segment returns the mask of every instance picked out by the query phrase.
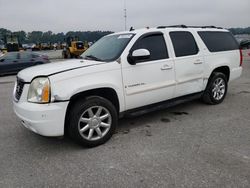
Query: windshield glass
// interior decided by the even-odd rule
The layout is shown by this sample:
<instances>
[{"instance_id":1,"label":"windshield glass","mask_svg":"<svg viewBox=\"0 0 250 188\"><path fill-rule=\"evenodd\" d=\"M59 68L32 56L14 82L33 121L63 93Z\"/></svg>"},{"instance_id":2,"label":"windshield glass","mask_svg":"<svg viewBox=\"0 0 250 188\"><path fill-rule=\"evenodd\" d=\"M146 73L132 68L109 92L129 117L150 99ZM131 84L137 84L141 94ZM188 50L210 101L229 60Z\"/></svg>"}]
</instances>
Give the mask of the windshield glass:
<instances>
[{"instance_id":1,"label":"windshield glass","mask_svg":"<svg viewBox=\"0 0 250 188\"><path fill-rule=\"evenodd\" d=\"M89 59L99 61L113 61L119 58L121 54L129 42L133 37L135 35L131 34L122 34L120 35L116 35L106 36L97 41L96 43L91 46L88 50L84 52L81 56L84 59Z\"/></svg>"}]
</instances>

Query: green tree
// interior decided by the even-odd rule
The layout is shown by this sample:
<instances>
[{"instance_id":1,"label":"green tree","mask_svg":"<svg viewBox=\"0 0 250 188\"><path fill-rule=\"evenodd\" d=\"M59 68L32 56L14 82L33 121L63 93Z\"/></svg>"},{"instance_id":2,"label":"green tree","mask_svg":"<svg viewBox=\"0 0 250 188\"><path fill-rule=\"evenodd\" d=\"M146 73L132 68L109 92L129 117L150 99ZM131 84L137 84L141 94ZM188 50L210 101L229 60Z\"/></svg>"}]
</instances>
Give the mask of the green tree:
<instances>
[{"instance_id":1,"label":"green tree","mask_svg":"<svg viewBox=\"0 0 250 188\"><path fill-rule=\"evenodd\" d=\"M15 34L18 36L21 43L42 43L40 42L46 43L53 42L51 43L65 42L67 37L78 37L79 40L83 41L94 42L106 35L113 33L110 31L70 31L65 34L62 32L56 34L51 31L44 32L40 31L34 31L26 33L25 31L17 31L13 33ZM0 28L0 39L5 37L6 34L11 34L12 32L9 30L2 28Z\"/></svg>"},{"instance_id":2,"label":"green tree","mask_svg":"<svg viewBox=\"0 0 250 188\"><path fill-rule=\"evenodd\" d=\"M13 32L13 34L17 35L19 39L19 42L22 44L27 42L28 41L26 32L24 31L16 31L18 32Z\"/></svg>"},{"instance_id":3,"label":"green tree","mask_svg":"<svg viewBox=\"0 0 250 188\"><path fill-rule=\"evenodd\" d=\"M43 35L43 32L39 31L31 31L33 32L29 32L28 35L28 41L32 43L40 43Z\"/></svg>"}]
</instances>

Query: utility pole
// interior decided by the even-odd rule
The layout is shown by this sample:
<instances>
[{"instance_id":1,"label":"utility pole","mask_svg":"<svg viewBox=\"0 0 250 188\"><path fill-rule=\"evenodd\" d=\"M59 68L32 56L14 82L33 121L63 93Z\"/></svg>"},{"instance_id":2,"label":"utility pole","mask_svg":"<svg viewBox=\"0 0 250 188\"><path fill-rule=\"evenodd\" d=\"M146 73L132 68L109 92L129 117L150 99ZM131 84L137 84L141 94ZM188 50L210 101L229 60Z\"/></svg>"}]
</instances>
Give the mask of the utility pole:
<instances>
[{"instance_id":1,"label":"utility pole","mask_svg":"<svg viewBox=\"0 0 250 188\"><path fill-rule=\"evenodd\" d=\"M127 13L126 4L126 0L124 0L124 18L125 24L124 22L125 26L125 32L127 29Z\"/></svg>"}]
</instances>

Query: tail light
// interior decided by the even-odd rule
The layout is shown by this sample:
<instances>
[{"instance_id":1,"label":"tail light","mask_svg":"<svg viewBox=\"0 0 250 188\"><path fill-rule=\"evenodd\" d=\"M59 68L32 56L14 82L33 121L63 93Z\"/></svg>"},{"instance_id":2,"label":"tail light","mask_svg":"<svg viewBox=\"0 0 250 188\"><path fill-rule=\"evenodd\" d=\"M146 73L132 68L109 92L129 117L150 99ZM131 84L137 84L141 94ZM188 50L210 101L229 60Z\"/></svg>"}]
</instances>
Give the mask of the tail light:
<instances>
[{"instance_id":1,"label":"tail light","mask_svg":"<svg viewBox=\"0 0 250 188\"><path fill-rule=\"evenodd\" d=\"M43 54L42 59L48 61L49 60L48 56L44 56Z\"/></svg>"},{"instance_id":2,"label":"tail light","mask_svg":"<svg viewBox=\"0 0 250 188\"><path fill-rule=\"evenodd\" d=\"M243 62L243 53L241 48L240 50L240 66L242 66Z\"/></svg>"}]
</instances>

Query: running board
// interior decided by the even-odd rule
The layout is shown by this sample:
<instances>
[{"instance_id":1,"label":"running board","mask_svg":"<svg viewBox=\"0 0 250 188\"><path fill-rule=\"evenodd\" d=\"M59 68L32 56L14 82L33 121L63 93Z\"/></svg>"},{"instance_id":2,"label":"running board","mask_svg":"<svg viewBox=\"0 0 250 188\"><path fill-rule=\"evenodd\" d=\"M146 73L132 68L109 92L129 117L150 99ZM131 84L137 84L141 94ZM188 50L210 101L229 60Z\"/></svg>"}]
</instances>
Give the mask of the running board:
<instances>
[{"instance_id":1,"label":"running board","mask_svg":"<svg viewBox=\"0 0 250 188\"><path fill-rule=\"evenodd\" d=\"M144 114L160 110L175 106L183 103L191 101L197 99L201 98L203 92L199 92L199 93L192 94L184 96L183 96L165 101L149 105L141 107L134 109L133 109L120 113L119 117L133 117L140 116Z\"/></svg>"}]
</instances>

